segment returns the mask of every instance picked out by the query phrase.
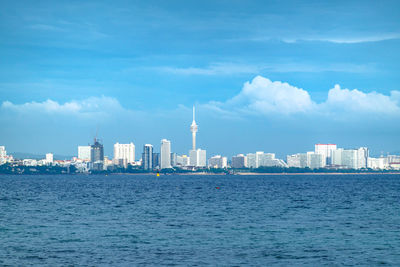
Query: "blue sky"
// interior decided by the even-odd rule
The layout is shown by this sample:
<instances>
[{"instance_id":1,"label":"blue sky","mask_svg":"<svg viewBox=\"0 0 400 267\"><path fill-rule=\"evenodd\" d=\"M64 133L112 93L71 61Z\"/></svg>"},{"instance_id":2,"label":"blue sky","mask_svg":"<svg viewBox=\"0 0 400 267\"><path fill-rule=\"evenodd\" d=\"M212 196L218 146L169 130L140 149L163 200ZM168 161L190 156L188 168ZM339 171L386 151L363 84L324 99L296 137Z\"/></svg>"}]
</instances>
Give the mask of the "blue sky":
<instances>
[{"instance_id":1,"label":"blue sky","mask_svg":"<svg viewBox=\"0 0 400 267\"><path fill-rule=\"evenodd\" d=\"M145 143L151 143L158 147L162 138L170 139L175 152L186 153L190 147L191 105L197 104L198 143L210 156L216 154L231 155L259 150L277 153L281 158L287 154L312 150L315 143L335 143L344 148L368 146L373 154L400 152L400 3L396 1L34 1L3 1L0 13L0 145L5 145L9 152L52 153L75 156L78 145L84 145L92 141L97 129L105 145L106 154L112 156L112 144L116 142L135 142L138 158Z\"/></svg>"}]
</instances>

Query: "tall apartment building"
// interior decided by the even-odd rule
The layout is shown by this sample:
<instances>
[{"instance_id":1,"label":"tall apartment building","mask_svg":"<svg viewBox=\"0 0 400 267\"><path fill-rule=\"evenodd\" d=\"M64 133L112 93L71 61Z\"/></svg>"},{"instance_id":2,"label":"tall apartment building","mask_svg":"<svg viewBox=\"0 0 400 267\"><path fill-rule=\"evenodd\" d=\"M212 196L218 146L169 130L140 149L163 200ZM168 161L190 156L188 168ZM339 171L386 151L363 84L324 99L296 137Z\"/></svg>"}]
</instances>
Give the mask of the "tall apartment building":
<instances>
[{"instance_id":1,"label":"tall apartment building","mask_svg":"<svg viewBox=\"0 0 400 267\"><path fill-rule=\"evenodd\" d=\"M171 143L170 141L166 139L162 139L161 141L160 154L160 168L162 169L171 168Z\"/></svg>"},{"instance_id":2,"label":"tall apartment building","mask_svg":"<svg viewBox=\"0 0 400 267\"><path fill-rule=\"evenodd\" d=\"M170 159L171 165L172 167L176 167L177 165L177 159L178 155L175 153L171 152L170 155Z\"/></svg>"},{"instance_id":3,"label":"tall apartment building","mask_svg":"<svg viewBox=\"0 0 400 267\"><path fill-rule=\"evenodd\" d=\"M305 153L297 153L299 154L288 155L287 158L287 163L288 167L305 168L307 167L307 154Z\"/></svg>"},{"instance_id":4,"label":"tall apartment building","mask_svg":"<svg viewBox=\"0 0 400 267\"><path fill-rule=\"evenodd\" d=\"M153 167L153 146L150 144L145 144L143 148L142 159L142 166L144 170L151 170Z\"/></svg>"},{"instance_id":5,"label":"tall apartment building","mask_svg":"<svg viewBox=\"0 0 400 267\"><path fill-rule=\"evenodd\" d=\"M0 164L2 164L6 162L7 153L5 147L6 146L0 146Z\"/></svg>"},{"instance_id":6,"label":"tall apartment building","mask_svg":"<svg viewBox=\"0 0 400 267\"><path fill-rule=\"evenodd\" d=\"M367 168L368 166L368 162L369 152L368 148L364 147L360 147L359 149L347 149L339 148L333 151L332 152L332 165L340 166L346 168L356 169Z\"/></svg>"},{"instance_id":7,"label":"tall apartment building","mask_svg":"<svg viewBox=\"0 0 400 267\"><path fill-rule=\"evenodd\" d=\"M132 142L128 144L120 144L117 142L114 146L114 159L113 157L114 164L119 165L127 166L127 164L133 164L135 161L135 146Z\"/></svg>"},{"instance_id":8,"label":"tall apartment building","mask_svg":"<svg viewBox=\"0 0 400 267\"><path fill-rule=\"evenodd\" d=\"M155 169L160 169L160 153L157 153L153 152L152 157L152 168Z\"/></svg>"},{"instance_id":9,"label":"tall apartment building","mask_svg":"<svg viewBox=\"0 0 400 267\"><path fill-rule=\"evenodd\" d=\"M313 169L324 168L326 165L326 157L322 154L318 154L314 152L307 152L307 167L311 168L309 169Z\"/></svg>"},{"instance_id":10,"label":"tall apartment building","mask_svg":"<svg viewBox=\"0 0 400 267\"><path fill-rule=\"evenodd\" d=\"M335 144L316 144L315 147L315 154L319 154L322 155L325 161L325 165L331 165L332 163L332 152L337 149L337 145Z\"/></svg>"}]
</instances>

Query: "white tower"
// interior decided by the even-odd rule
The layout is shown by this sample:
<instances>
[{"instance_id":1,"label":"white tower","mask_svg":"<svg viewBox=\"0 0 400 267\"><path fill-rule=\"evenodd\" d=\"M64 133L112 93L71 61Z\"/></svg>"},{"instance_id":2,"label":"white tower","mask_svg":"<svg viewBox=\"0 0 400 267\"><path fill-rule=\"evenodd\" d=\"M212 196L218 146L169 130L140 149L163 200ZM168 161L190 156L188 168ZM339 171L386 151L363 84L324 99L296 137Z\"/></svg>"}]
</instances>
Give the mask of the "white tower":
<instances>
[{"instance_id":1,"label":"white tower","mask_svg":"<svg viewBox=\"0 0 400 267\"><path fill-rule=\"evenodd\" d=\"M198 130L198 126L195 121L195 106L193 106L193 118L192 125L191 123L190 129L192 133L192 150L196 150L196 134Z\"/></svg>"},{"instance_id":2,"label":"white tower","mask_svg":"<svg viewBox=\"0 0 400 267\"><path fill-rule=\"evenodd\" d=\"M162 139L161 142L160 157L161 155L161 169L171 168L171 143L170 141L166 139Z\"/></svg>"}]
</instances>

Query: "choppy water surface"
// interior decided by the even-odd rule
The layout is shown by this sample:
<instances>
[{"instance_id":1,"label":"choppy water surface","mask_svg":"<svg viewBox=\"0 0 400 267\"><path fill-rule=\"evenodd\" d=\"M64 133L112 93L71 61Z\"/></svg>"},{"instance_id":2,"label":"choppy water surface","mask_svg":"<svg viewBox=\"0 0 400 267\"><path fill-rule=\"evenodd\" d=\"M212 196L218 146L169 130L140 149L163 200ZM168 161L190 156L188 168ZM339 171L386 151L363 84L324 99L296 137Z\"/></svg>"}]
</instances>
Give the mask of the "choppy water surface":
<instances>
[{"instance_id":1,"label":"choppy water surface","mask_svg":"<svg viewBox=\"0 0 400 267\"><path fill-rule=\"evenodd\" d=\"M169 265L302 265L357 265L400 264L400 175L252 176L127 176L123 175L105 176L4 176L0 177L0 265Z\"/></svg>"}]
</instances>

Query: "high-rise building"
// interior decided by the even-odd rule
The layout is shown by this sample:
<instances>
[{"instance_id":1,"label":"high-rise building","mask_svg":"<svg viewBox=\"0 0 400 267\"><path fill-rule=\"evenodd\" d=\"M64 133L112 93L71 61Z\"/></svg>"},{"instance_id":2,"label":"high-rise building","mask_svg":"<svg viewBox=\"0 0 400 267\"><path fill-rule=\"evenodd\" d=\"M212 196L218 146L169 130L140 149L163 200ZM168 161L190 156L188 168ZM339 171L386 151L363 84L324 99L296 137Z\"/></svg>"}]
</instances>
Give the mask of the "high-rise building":
<instances>
[{"instance_id":1,"label":"high-rise building","mask_svg":"<svg viewBox=\"0 0 400 267\"><path fill-rule=\"evenodd\" d=\"M336 144L316 144L315 147L315 154L322 154L325 161L325 165L331 165L332 163L332 151L337 149L337 148Z\"/></svg>"},{"instance_id":2,"label":"high-rise building","mask_svg":"<svg viewBox=\"0 0 400 267\"><path fill-rule=\"evenodd\" d=\"M196 150L196 134L198 130L198 126L195 121L195 108L193 105L193 118L192 125L191 123L190 129L192 133L192 150Z\"/></svg>"},{"instance_id":3,"label":"high-rise building","mask_svg":"<svg viewBox=\"0 0 400 267\"><path fill-rule=\"evenodd\" d=\"M191 150L190 153L190 166L197 167L205 167L206 165L206 150L198 149L196 150Z\"/></svg>"},{"instance_id":4,"label":"high-rise building","mask_svg":"<svg viewBox=\"0 0 400 267\"><path fill-rule=\"evenodd\" d=\"M231 167L234 168L246 168L247 166L247 157L242 154L238 154L237 156L233 156L232 159Z\"/></svg>"},{"instance_id":5,"label":"high-rise building","mask_svg":"<svg viewBox=\"0 0 400 267\"><path fill-rule=\"evenodd\" d=\"M161 141L160 152L160 168L162 169L171 168L171 143L170 141L166 139L162 139Z\"/></svg>"},{"instance_id":6,"label":"high-rise building","mask_svg":"<svg viewBox=\"0 0 400 267\"><path fill-rule=\"evenodd\" d=\"M227 158L220 155L216 155L216 156L211 157L208 162L209 162L208 165L210 168L227 168Z\"/></svg>"},{"instance_id":7,"label":"high-rise building","mask_svg":"<svg viewBox=\"0 0 400 267\"><path fill-rule=\"evenodd\" d=\"M155 169L160 169L160 153L153 153L152 156L152 168Z\"/></svg>"},{"instance_id":8,"label":"high-rise building","mask_svg":"<svg viewBox=\"0 0 400 267\"><path fill-rule=\"evenodd\" d=\"M364 147L362 147L358 149L347 149L339 148L335 150L332 151L332 165L339 166L337 167L356 169L367 168L368 164L368 160L369 154L368 148Z\"/></svg>"},{"instance_id":9,"label":"high-rise building","mask_svg":"<svg viewBox=\"0 0 400 267\"><path fill-rule=\"evenodd\" d=\"M171 165L172 167L176 167L177 165L177 154L172 152L171 151L170 157Z\"/></svg>"},{"instance_id":10,"label":"high-rise building","mask_svg":"<svg viewBox=\"0 0 400 267\"><path fill-rule=\"evenodd\" d=\"M283 167L287 167L287 165L284 161L280 159L276 159L274 153L265 153L262 151L258 151L255 153L251 153L247 154L247 164L249 168L270 167L274 166Z\"/></svg>"},{"instance_id":11,"label":"high-rise building","mask_svg":"<svg viewBox=\"0 0 400 267\"><path fill-rule=\"evenodd\" d=\"M6 146L0 146L0 164L2 164L6 162L7 153L5 147Z\"/></svg>"},{"instance_id":12,"label":"high-rise building","mask_svg":"<svg viewBox=\"0 0 400 267\"><path fill-rule=\"evenodd\" d=\"M117 142L114 146L114 164L120 165L127 166L127 164L133 164L135 161L135 146L132 142L128 144L120 144Z\"/></svg>"},{"instance_id":13,"label":"high-rise building","mask_svg":"<svg viewBox=\"0 0 400 267\"><path fill-rule=\"evenodd\" d=\"M84 161L90 161L91 159L91 147L89 146L78 146L78 158Z\"/></svg>"},{"instance_id":14,"label":"high-rise building","mask_svg":"<svg viewBox=\"0 0 400 267\"><path fill-rule=\"evenodd\" d=\"M326 165L326 158L323 154L319 154L314 152L307 152L307 167L311 168L312 169L324 168Z\"/></svg>"},{"instance_id":15,"label":"high-rise building","mask_svg":"<svg viewBox=\"0 0 400 267\"><path fill-rule=\"evenodd\" d=\"M369 155L369 151L367 147L360 147L357 151L357 169L367 168L367 164Z\"/></svg>"},{"instance_id":16,"label":"high-rise building","mask_svg":"<svg viewBox=\"0 0 400 267\"><path fill-rule=\"evenodd\" d=\"M248 153L246 156L247 160L248 168L258 168L258 166L257 161L258 163L257 157L255 153Z\"/></svg>"},{"instance_id":17,"label":"high-rise building","mask_svg":"<svg viewBox=\"0 0 400 267\"><path fill-rule=\"evenodd\" d=\"M348 168L355 169L357 169L357 154L358 156L357 150L351 149L347 150L347 149L342 151L342 165Z\"/></svg>"},{"instance_id":18,"label":"high-rise building","mask_svg":"<svg viewBox=\"0 0 400 267\"><path fill-rule=\"evenodd\" d=\"M95 138L94 140L94 144L92 145L91 146L91 157L92 169L95 170L103 170L104 154L104 149L102 144Z\"/></svg>"},{"instance_id":19,"label":"high-rise building","mask_svg":"<svg viewBox=\"0 0 400 267\"><path fill-rule=\"evenodd\" d=\"M307 154L305 153L297 153L299 154L289 155L287 157L287 163L288 167L304 168L307 167Z\"/></svg>"},{"instance_id":20,"label":"high-rise building","mask_svg":"<svg viewBox=\"0 0 400 267\"><path fill-rule=\"evenodd\" d=\"M53 154L51 153L47 153L46 156L46 163L48 164L52 164L53 162Z\"/></svg>"},{"instance_id":21,"label":"high-rise building","mask_svg":"<svg viewBox=\"0 0 400 267\"><path fill-rule=\"evenodd\" d=\"M338 167L342 165L342 153L344 149L343 148L339 148L337 149L332 151L332 158L331 165L334 165Z\"/></svg>"},{"instance_id":22,"label":"high-rise building","mask_svg":"<svg viewBox=\"0 0 400 267\"><path fill-rule=\"evenodd\" d=\"M142 166L144 170L151 170L153 167L153 146L150 144L145 144L143 149L142 158Z\"/></svg>"}]
</instances>

